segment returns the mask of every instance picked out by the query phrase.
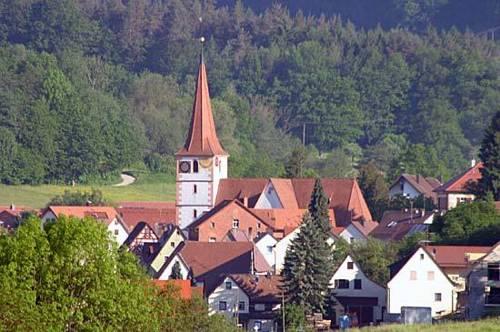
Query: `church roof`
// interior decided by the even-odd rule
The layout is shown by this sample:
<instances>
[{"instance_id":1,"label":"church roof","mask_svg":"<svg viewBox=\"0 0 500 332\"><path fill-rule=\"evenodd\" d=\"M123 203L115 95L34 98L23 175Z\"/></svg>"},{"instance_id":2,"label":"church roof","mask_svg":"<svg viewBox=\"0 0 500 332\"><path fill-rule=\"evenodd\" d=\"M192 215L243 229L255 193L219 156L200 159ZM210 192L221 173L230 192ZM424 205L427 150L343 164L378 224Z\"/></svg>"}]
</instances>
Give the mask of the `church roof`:
<instances>
[{"instance_id":1,"label":"church roof","mask_svg":"<svg viewBox=\"0 0 500 332\"><path fill-rule=\"evenodd\" d=\"M177 156L204 156L227 155L226 151L224 150L219 141L217 135L211 107L206 70L203 59L201 57L198 73L193 109L189 132L185 143L182 149L177 152Z\"/></svg>"}]
</instances>

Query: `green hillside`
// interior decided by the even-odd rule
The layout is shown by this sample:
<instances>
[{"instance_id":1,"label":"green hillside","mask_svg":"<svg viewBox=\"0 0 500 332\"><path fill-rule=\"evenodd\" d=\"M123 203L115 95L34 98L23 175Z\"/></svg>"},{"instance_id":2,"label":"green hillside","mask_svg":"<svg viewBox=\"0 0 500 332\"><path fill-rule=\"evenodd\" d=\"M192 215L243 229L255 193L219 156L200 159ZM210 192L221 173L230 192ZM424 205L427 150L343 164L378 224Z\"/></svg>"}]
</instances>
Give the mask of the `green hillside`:
<instances>
[{"instance_id":1,"label":"green hillside","mask_svg":"<svg viewBox=\"0 0 500 332\"><path fill-rule=\"evenodd\" d=\"M123 187L114 187L110 185L95 185L91 186L85 185L78 185L74 187L61 185L4 185L0 184L0 205L7 205L13 203L17 205L23 205L35 208L40 208L45 206L50 199L57 195L62 194L65 190L78 191L89 191L93 188L101 190L105 198L113 202L128 201L175 201L175 184L170 177L162 175L147 175L139 178L136 183Z\"/></svg>"}]
</instances>

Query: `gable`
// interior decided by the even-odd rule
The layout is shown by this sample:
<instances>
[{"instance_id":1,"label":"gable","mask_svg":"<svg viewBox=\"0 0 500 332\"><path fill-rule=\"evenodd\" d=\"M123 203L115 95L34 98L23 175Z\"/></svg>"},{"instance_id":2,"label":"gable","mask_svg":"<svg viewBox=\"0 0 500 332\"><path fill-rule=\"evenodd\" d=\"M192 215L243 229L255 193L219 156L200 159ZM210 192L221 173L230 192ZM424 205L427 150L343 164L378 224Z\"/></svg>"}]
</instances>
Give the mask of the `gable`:
<instances>
[{"instance_id":1,"label":"gable","mask_svg":"<svg viewBox=\"0 0 500 332\"><path fill-rule=\"evenodd\" d=\"M348 280L361 279L363 282L363 284L368 284L372 287L378 288L380 290L385 290L385 287L380 285L368 278L359 265L349 254L346 257L334 273L330 281L330 286L334 286L334 279L344 279ZM353 262L353 268L351 269L348 268L348 263Z\"/></svg>"},{"instance_id":2,"label":"gable","mask_svg":"<svg viewBox=\"0 0 500 332\"><path fill-rule=\"evenodd\" d=\"M425 280L425 274L429 271L433 271L435 274L434 280L446 283L453 288L453 283L448 276L439 266L428 252L421 247L419 247L409 258L405 258L400 266L399 270L395 271L391 279L388 283L388 287L396 283L402 282L404 283L410 281L410 272L415 271L417 275L417 281Z\"/></svg>"},{"instance_id":3,"label":"gable","mask_svg":"<svg viewBox=\"0 0 500 332\"><path fill-rule=\"evenodd\" d=\"M172 258L168 263L167 265L163 267L159 274L157 279L162 280L168 280L172 272L173 266L178 262L180 266L183 279L187 279L188 277L189 272L189 268L185 263L180 257L178 253L172 257Z\"/></svg>"},{"instance_id":4,"label":"gable","mask_svg":"<svg viewBox=\"0 0 500 332\"><path fill-rule=\"evenodd\" d=\"M256 210L257 209L268 209L283 208L283 206L281 202L275 187L271 181L269 181L260 196L255 205Z\"/></svg>"},{"instance_id":5,"label":"gable","mask_svg":"<svg viewBox=\"0 0 500 332\"><path fill-rule=\"evenodd\" d=\"M164 239L160 249L150 264L152 269L157 272L161 269L165 261L165 257L169 257L174 251L178 246L179 244L185 240L181 232L176 228Z\"/></svg>"}]
</instances>

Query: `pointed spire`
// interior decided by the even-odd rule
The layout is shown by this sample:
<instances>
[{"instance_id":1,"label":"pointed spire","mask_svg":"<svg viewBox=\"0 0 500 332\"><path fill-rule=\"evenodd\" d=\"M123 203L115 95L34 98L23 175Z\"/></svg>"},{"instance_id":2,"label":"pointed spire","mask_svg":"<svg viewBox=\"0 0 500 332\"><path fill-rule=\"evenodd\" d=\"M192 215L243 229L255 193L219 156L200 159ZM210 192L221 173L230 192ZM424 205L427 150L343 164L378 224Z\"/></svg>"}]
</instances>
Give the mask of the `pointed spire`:
<instances>
[{"instance_id":1,"label":"pointed spire","mask_svg":"<svg viewBox=\"0 0 500 332\"><path fill-rule=\"evenodd\" d=\"M192 115L189 132L183 148L176 154L180 156L204 156L227 155L226 151L222 147L218 139L212 112L207 79L206 70L203 57L203 49L200 55L200 61L197 80L195 96Z\"/></svg>"}]
</instances>

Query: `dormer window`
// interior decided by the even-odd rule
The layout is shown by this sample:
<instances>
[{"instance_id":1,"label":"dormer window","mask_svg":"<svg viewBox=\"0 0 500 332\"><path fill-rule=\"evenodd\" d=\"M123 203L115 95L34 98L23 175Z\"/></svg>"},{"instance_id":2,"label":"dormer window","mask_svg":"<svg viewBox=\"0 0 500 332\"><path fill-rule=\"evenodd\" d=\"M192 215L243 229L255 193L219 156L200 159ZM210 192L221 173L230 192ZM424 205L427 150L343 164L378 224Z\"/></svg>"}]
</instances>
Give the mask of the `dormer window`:
<instances>
[{"instance_id":1,"label":"dormer window","mask_svg":"<svg viewBox=\"0 0 500 332\"><path fill-rule=\"evenodd\" d=\"M193 173L198 173L199 171L199 164L197 160L194 160L193 163Z\"/></svg>"}]
</instances>

